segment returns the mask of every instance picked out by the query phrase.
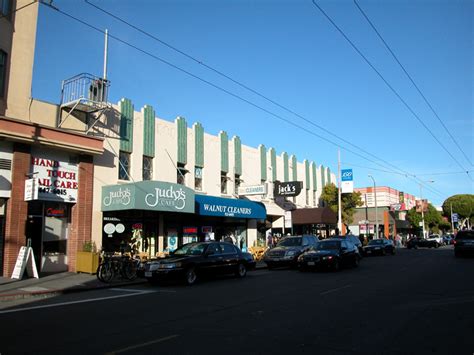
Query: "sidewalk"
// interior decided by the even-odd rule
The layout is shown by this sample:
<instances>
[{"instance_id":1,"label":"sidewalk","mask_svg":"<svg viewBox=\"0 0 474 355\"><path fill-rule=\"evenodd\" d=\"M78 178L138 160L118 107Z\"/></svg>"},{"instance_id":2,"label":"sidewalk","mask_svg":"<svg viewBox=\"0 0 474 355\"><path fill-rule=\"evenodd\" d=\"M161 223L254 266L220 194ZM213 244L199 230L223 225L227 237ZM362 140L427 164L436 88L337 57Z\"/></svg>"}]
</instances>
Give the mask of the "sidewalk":
<instances>
[{"instance_id":1,"label":"sidewalk","mask_svg":"<svg viewBox=\"0 0 474 355\"><path fill-rule=\"evenodd\" d=\"M114 280L110 283L104 283L98 280L95 275L80 273L65 272L46 276L37 279L33 278L29 278L21 280L12 279L4 277L0 277L0 302L33 297L48 297L61 294L108 288L141 284L146 283L146 279L141 278L131 281L118 279ZM266 268L266 265L262 262L258 262L256 269Z\"/></svg>"}]
</instances>

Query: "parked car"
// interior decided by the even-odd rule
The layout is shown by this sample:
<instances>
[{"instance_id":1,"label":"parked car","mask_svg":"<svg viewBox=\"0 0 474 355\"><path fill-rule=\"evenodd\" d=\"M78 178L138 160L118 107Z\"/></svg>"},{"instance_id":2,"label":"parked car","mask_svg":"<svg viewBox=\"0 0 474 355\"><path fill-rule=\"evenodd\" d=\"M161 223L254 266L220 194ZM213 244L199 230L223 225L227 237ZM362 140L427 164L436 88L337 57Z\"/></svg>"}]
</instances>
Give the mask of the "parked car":
<instances>
[{"instance_id":1,"label":"parked car","mask_svg":"<svg viewBox=\"0 0 474 355\"><path fill-rule=\"evenodd\" d=\"M381 238L383 239L374 239L370 241L369 241L368 245L367 245L363 247L363 251L364 255L383 255L390 254L394 255L395 253L395 247L393 241L389 239Z\"/></svg>"},{"instance_id":2,"label":"parked car","mask_svg":"<svg viewBox=\"0 0 474 355\"><path fill-rule=\"evenodd\" d=\"M474 254L474 230L462 230L457 233L454 240L454 253L456 257L466 254L471 253L469 254Z\"/></svg>"},{"instance_id":3,"label":"parked car","mask_svg":"<svg viewBox=\"0 0 474 355\"><path fill-rule=\"evenodd\" d=\"M435 248L439 247L439 243L435 240L431 240L418 237L408 240L406 247L409 249L417 249L418 247L422 247Z\"/></svg>"},{"instance_id":4,"label":"parked car","mask_svg":"<svg viewBox=\"0 0 474 355\"><path fill-rule=\"evenodd\" d=\"M352 243L344 238L331 238L320 241L318 244L302 254L298 258L298 267L301 272L310 269L314 269L326 267L337 271L344 266L352 266L356 267L359 265L360 255L356 246Z\"/></svg>"},{"instance_id":5,"label":"parked car","mask_svg":"<svg viewBox=\"0 0 474 355\"><path fill-rule=\"evenodd\" d=\"M442 236L443 240L443 242L445 245L449 245L453 244L454 240L454 235L452 234L446 234Z\"/></svg>"},{"instance_id":6,"label":"parked car","mask_svg":"<svg viewBox=\"0 0 474 355\"><path fill-rule=\"evenodd\" d=\"M147 280L151 282L155 282L167 278L182 278L186 284L191 285L195 283L200 277L206 274L212 275L221 274L228 274L232 273L241 278L246 276L247 271L255 268L256 263L251 254L242 251L231 243L209 241L211 242L199 242L186 244L176 250L166 258L158 259L154 259L146 263L144 275Z\"/></svg>"},{"instance_id":7,"label":"parked car","mask_svg":"<svg viewBox=\"0 0 474 355\"><path fill-rule=\"evenodd\" d=\"M362 243L358 237L352 234L349 234L346 236L347 240L348 240L354 244L358 249L360 255L363 255L363 247Z\"/></svg>"},{"instance_id":8,"label":"parked car","mask_svg":"<svg viewBox=\"0 0 474 355\"><path fill-rule=\"evenodd\" d=\"M264 255L263 260L267 265L269 269L280 266L296 266L298 257L304 252L317 245L318 241L317 237L310 235L304 235L300 236L289 236L282 239L279 242L274 248L268 250Z\"/></svg>"},{"instance_id":9,"label":"parked car","mask_svg":"<svg viewBox=\"0 0 474 355\"><path fill-rule=\"evenodd\" d=\"M438 247L442 245L444 245L442 237L438 234L432 234L427 237L427 240L431 241L435 241L437 243L436 247Z\"/></svg>"}]
</instances>

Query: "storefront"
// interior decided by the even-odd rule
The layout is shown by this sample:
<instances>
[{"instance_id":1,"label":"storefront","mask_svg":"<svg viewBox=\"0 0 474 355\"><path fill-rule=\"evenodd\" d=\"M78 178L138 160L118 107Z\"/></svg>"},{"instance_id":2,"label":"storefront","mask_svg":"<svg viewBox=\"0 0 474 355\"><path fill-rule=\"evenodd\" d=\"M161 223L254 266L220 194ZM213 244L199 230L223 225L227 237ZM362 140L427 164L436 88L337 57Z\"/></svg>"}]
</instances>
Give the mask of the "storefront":
<instances>
[{"instance_id":1,"label":"storefront","mask_svg":"<svg viewBox=\"0 0 474 355\"><path fill-rule=\"evenodd\" d=\"M71 214L72 206L77 202L79 185L78 180L79 171L76 157L64 152L59 152L52 150L33 148L31 154L30 171L29 178L25 183L25 201L28 201L28 209L25 230L26 239L30 242L33 250L38 270L43 273L54 273L68 270L68 239L71 228Z\"/></svg>"},{"instance_id":2,"label":"storefront","mask_svg":"<svg viewBox=\"0 0 474 355\"><path fill-rule=\"evenodd\" d=\"M319 236L323 238L329 237L335 230L337 223L337 215L328 207L324 207L322 208L305 208L293 210L291 213L291 222L293 226L293 234L310 234Z\"/></svg>"},{"instance_id":3,"label":"storefront","mask_svg":"<svg viewBox=\"0 0 474 355\"><path fill-rule=\"evenodd\" d=\"M158 181L144 181L135 183L106 186L102 187L102 205L101 209L103 213L102 235L102 250L109 252L117 252L133 250L134 252L143 253L149 256L153 256L164 250L172 251L185 241L195 240L195 231L189 228L183 229L188 222L192 226L194 211L194 191L182 185Z\"/></svg>"},{"instance_id":4,"label":"storefront","mask_svg":"<svg viewBox=\"0 0 474 355\"><path fill-rule=\"evenodd\" d=\"M240 199L233 199L202 195L196 195L196 214L200 216L199 221L201 228L205 227L208 232L207 238L211 239L229 241L235 244L241 249L245 251L256 243L257 239L257 226L258 222L263 222L266 218L266 211L265 207L262 203Z\"/></svg>"}]
</instances>

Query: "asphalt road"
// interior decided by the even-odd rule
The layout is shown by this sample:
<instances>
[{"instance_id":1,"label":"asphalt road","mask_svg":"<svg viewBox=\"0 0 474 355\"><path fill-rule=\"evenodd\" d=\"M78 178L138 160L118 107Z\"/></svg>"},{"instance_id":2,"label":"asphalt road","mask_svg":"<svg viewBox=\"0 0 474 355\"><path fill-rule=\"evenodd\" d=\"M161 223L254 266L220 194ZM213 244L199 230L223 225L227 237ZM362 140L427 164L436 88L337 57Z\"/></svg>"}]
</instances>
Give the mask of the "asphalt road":
<instances>
[{"instance_id":1,"label":"asphalt road","mask_svg":"<svg viewBox=\"0 0 474 355\"><path fill-rule=\"evenodd\" d=\"M346 269L339 272L301 273L295 270L261 270L250 273L242 280L231 277L207 280L189 288L173 283L155 287L147 285L131 288L112 289L65 295L0 310L0 355L23 353L41 354L284 354L474 354L474 258L454 258L452 248L446 247L437 249L401 250L394 256L364 258L358 269Z\"/></svg>"}]
</instances>

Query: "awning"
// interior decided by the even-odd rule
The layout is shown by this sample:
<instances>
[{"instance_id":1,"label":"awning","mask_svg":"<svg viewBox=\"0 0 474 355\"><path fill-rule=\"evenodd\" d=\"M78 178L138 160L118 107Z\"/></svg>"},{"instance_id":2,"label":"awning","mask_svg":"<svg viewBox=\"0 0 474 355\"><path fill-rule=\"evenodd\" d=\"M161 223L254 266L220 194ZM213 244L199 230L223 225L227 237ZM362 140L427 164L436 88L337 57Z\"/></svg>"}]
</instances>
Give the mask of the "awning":
<instances>
[{"instance_id":1,"label":"awning","mask_svg":"<svg viewBox=\"0 0 474 355\"><path fill-rule=\"evenodd\" d=\"M225 198L202 195L195 195L196 213L200 215L207 216L230 217L236 218L257 219L266 219L266 211L265 206L261 203L245 200Z\"/></svg>"},{"instance_id":2,"label":"awning","mask_svg":"<svg viewBox=\"0 0 474 355\"><path fill-rule=\"evenodd\" d=\"M328 206L323 208L307 208L297 209L292 211L292 222L294 225L299 224L337 224L337 216Z\"/></svg>"}]
</instances>

